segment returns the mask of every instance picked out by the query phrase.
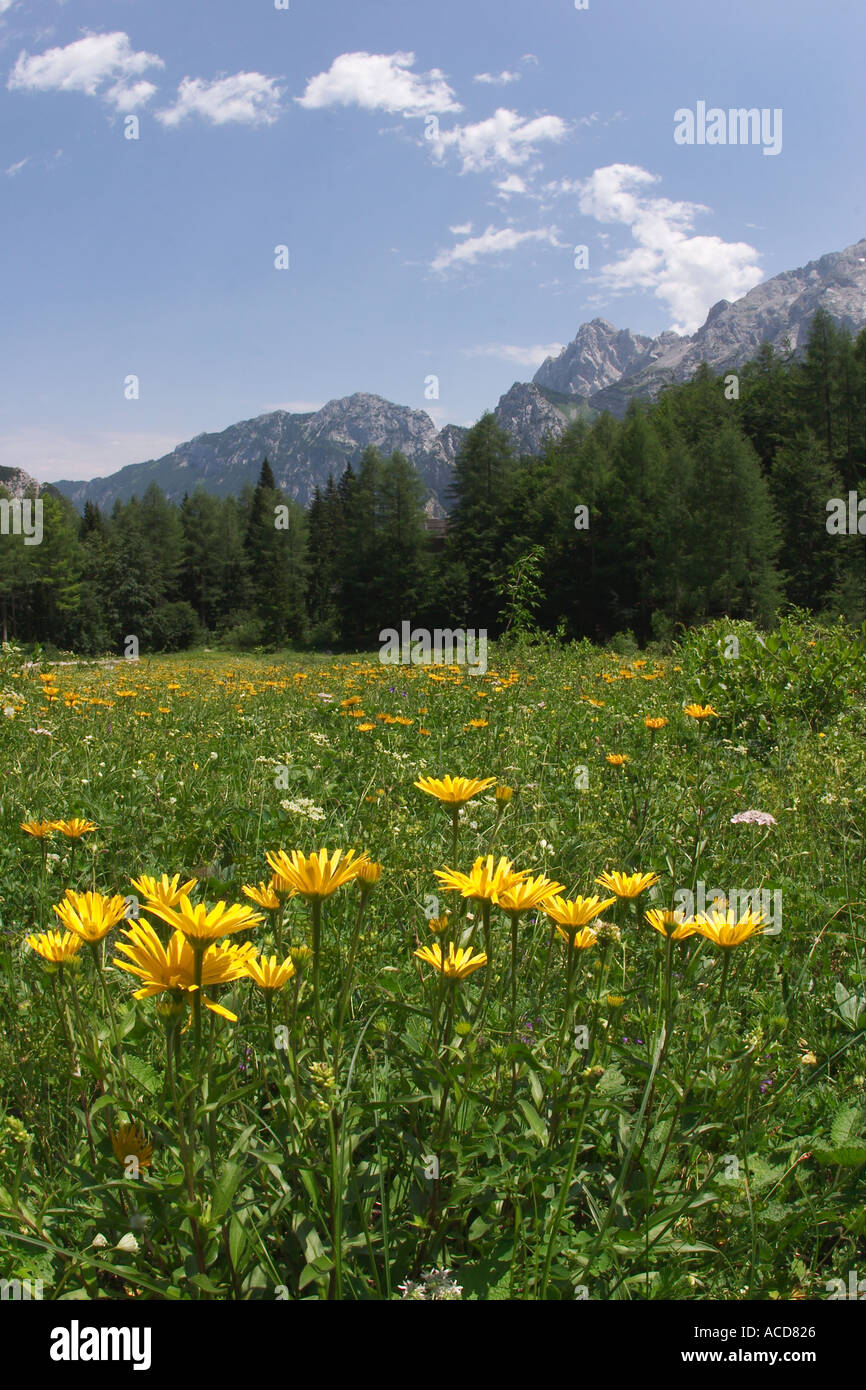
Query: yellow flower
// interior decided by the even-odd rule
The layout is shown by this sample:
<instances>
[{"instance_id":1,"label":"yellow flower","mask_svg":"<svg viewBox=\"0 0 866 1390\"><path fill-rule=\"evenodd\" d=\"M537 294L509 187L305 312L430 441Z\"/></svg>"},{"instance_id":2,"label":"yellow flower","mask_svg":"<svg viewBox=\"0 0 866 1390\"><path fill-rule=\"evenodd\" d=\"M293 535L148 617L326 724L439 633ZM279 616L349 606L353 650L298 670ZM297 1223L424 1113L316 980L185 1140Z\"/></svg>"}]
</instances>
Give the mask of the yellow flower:
<instances>
[{"instance_id":1,"label":"yellow flower","mask_svg":"<svg viewBox=\"0 0 866 1390\"><path fill-rule=\"evenodd\" d=\"M684 707L684 714L697 720L702 720L711 717L718 717L718 712L714 710L710 705L702 706L696 703L692 703Z\"/></svg>"},{"instance_id":2,"label":"yellow flower","mask_svg":"<svg viewBox=\"0 0 866 1390\"><path fill-rule=\"evenodd\" d=\"M667 725L668 721L666 718L656 717L649 717L644 719L645 727L649 730L653 732L661 729Z\"/></svg>"},{"instance_id":3,"label":"yellow flower","mask_svg":"<svg viewBox=\"0 0 866 1390\"><path fill-rule=\"evenodd\" d=\"M645 912L645 918L649 925L662 935L678 941L689 937L697 932L698 928L695 922L686 922L681 914L668 909L653 909Z\"/></svg>"},{"instance_id":4,"label":"yellow flower","mask_svg":"<svg viewBox=\"0 0 866 1390\"><path fill-rule=\"evenodd\" d=\"M373 724L368 722L363 724L359 724L356 726L359 731L363 731L365 732L373 730L376 726Z\"/></svg>"},{"instance_id":5,"label":"yellow flower","mask_svg":"<svg viewBox=\"0 0 866 1390\"><path fill-rule=\"evenodd\" d=\"M35 821L21 823L20 829L35 838L43 839L51 835L57 828L56 822L50 821Z\"/></svg>"},{"instance_id":6,"label":"yellow flower","mask_svg":"<svg viewBox=\"0 0 866 1390\"><path fill-rule=\"evenodd\" d=\"M25 942L39 955L48 962L61 965L69 962L77 953L83 944L83 938L75 933L68 931L62 933L58 930L50 930L39 935L29 935Z\"/></svg>"},{"instance_id":7,"label":"yellow flower","mask_svg":"<svg viewBox=\"0 0 866 1390\"><path fill-rule=\"evenodd\" d=\"M578 928L586 926L615 901L614 896L603 900L597 894L586 898L579 896L572 900L568 900L560 896L551 895L543 905L543 910L553 921L567 927Z\"/></svg>"},{"instance_id":8,"label":"yellow flower","mask_svg":"<svg viewBox=\"0 0 866 1390\"><path fill-rule=\"evenodd\" d=\"M464 730L476 728L483 728L488 727L489 721L482 719L474 719L463 725Z\"/></svg>"},{"instance_id":9,"label":"yellow flower","mask_svg":"<svg viewBox=\"0 0 866 1390\"><path fill-rule=\"evenodd\" d=\"M632 899L660 880L658 874L652 873L637 873L630 875L617 872L606 872L597 877L595 881L618 897Z\"/></svg>"},{"instance_id":10,"label":"yellow flower","mask_svg":"<svg viewBox=\"0 0 866 1390\"><path fill-rule=\"evenodd\" d=\"M180 874L175 874L170 881L167 875L163 874L160 879L143 875L137 880L131 880L132 887L148 902L165 907L173 908L177 906L182 896L191 893L198 881L195 877L180 885Z\"/></svg>"},{"instance_id":11,"label":"yellow flower","mask_svg":"<svg viewBox=\"0 0 866 1390\"><path fill-rule=\"evenodd\" d=\"M54 828L68 838L76 839L99 828L96 824L80 818L75 818L68 820L54 822Z\"/></svg>"},{"instance_id":12,"label":"yellow flower","mask_svg":"<svg viewBox=\"0 0 866 1390\"><path fill-rule=\"evenodd\" d=\"M611 766L620 767L629 761L628 755L620 754L608 754L606 756L606 760Z\"/></svg>"},{"instance_id":13,"label":"yellow flower","mask_svg":"<svg viewBox=\"0 0 866 1390\"><path fill-rule=\"evenodd\" d=\"M586 949L596 944L598 938L596 932L589 926L578 929L556 925L556 933L574 949Z\"/></svg>"},{"instance_id":14,"label":"yellow flower","mask_svg":"<svg viewBox=\"0 0 866 1390\"><path fill-rule=\"evenodd\" d=\"M352 850L345 851L335 850L331 855L325 848L306 857L297 850L288 854L284 851L268 852L266 859L276 878L283 882L307 899L321 899L331 896L340 886L353 880L357 877L362 866L368 861L366 853L357 854Z\"/></svg>"},{"instance_id":15,"label":"yellow flower","mask_svg":"<svg viewBox=\"0 0 866 1390\"><path fill-rule=\"evenodd\" d=\"M528 876L527 871L514 871L511 862L503 857L494 866L494 856L476 858L470 875L447 868L434 872L444 888L461 892L462 897L498 903L500 894L514 887Z\"/></svg>"},{"instance_id":16,"label":"yellow flower","mask_svg":"<svg viewBox=\"0 0 866 1390\"><path fill-rule=\"evenodd\" d=\"M614 1008L619 1008L623 1006L625 1002L624 996L618 995L610 994L606 996L606 1001L609 1007Z\"/></svg>"},{"instance_id":17,"label":"yellow flower","mask_svg":"<svg viewBox=\"0 0 866 1390\"><path fill-rule=\"evenodd\" d=\"M458 806L466 803L496 781L495 777L476 779L447 776L441 779L423 777L414 783L416 787L445 803Z\"/></svg>"},{"instance_id":18,"label":"yellow flower","mask_svg":"<svg viewBox=\"0 0 866 1390\"><path fill-rule=\"evenodd\" d=\"M382 871L382 866L380 863L368 860L361 865L357 875L359 881L368 888L372 887L379 881Z\"/></svg>"},{"instance_id":19,"label":"yellow flower","mask_svg":"<svg viewBox=\"0 0 866 1390\"><path fill-rule=\"evenodd\" d=\"M495 797L498 804L506 804L511 801L514 793L512 787L505 785L496 786L495 793Z\"/></svg>"},{"instance_id":20,"label":"yellow flower","mask_svg":"<svg viewBox=\"0 0 866 1390\"><path fill-rule=\"evenodd\" d=\"M113 959L114 966L140 977L144 986L135 992L135 999L143 999L168 991L177 1001L197 992L195 953L182 931L175 931L167 947L163 946L149 922L142 919L127 930L128 943L120 943L117 947L129 960ZM201 959L201 988L230 982L246 975L246 964L255 954L255 948L248 943L243 945L213 946ZM235 1014L202 996L202 1002L212 1011L232 1021L237 1021Z\"/></svg>"},{"instance_id":21,"label":"yellow flower","mask_svg":"<svg viewBox=\"0 0 866 1390\"><path fill-rule=\"evenodd\" d=\"M142 1169L151 1166L153 1155L153 1146L148 1140L143 1130L133 1123L119 1126L118 1132L108 1130L115 1156L122 1167L126 1167L126 1159L133 1156L137 1161L138 1168Z\"/></svg>"},{"instance_id":22,"label":"yellow flower","mask_svg":"<svg viewBox=\"0 0 866 1390\"><path fill-rule=\"evenodd\" d=\"M265 991L275 991L283 988L295 974L295 965L290 957L278 964L277 956L273 955L269 958L265 956L258 958L251 957L246 963L246 975Z\"/></svg>"},{"instance_id":23,"label":"yellow flower","mask_svg":"<svg viewBox=\"0 0 866 1390\"><path fill-rule=\"evenodd\" d=\"M501 891L498 897L498 906L507 913L515 915L544 904L545 900L564 891L564 886L541 875L535 878L530 877Z\"/></svg>"},{"instance_id":24,"label":"yellow flower","mask_svg":"<svg viewBox=\"0 0 866 1390\"><path fill-rule=\"evenodd\" d=\"M83 941L93 944L100 942L114 926L124 919L126 912L126 900L119 895L109 898L99 893L87 892L82 895L67 888L65 898L60 904L53 905L53 910L65 928L81 937Z\"/></svg>"},{"instance_id":25,"label":"yellow flower","mask_svg":"<svg viewBox=\"0 0 866 1390\"><path fill-rule=\"evenodd\" d=\"M435 934L438 934L447 930L450 922L451 913L447 912L440 916L427 919L427 925L429 930Z\"/></svg>"},{"instance_id":26,"label":"yellow flower","mask_svg":"<svg viewBox=\"0 0 866 1390\"><path fill-rule=\"evenodd\" d=\"M250 885L242 885L242 893L265 910L277 910L280 906L280 898L272 883L266 884L261 881L257 887Z\"/></svg>"},{"instance_id":27,"label":"yellow flower","mask_svg":"<svg viewBox=\"0 0 866 1390\"><path fill-rule=\"evenodd\" d=\"M437 941L430 946L422 947L414 952L415 956L432 965L437 970L448 978L456 980L463 979L477 969L487 964L487 955L482 952L474 955L471 948L455 948L453 943L449 943L448 952L444 957L440 946Z\"/></svg>"},{"instance_id":28,"label":"yellow flower","mask_svg":"<svg viewBox=\"0 0 866 1390\"><path fill-rule=\"evenodd\" d=\"M211 943L227 935L250 928L264 920L263 916L244 905L234 905L230 907L222 899L210 911L204 903L192 904L186 894L181 894L177 910L154 903L148 904L148 910L184 936L195 942Z\"/></svg>"},{"instance_id":29,"label":"yellow flower","mask_svg":"<svg viewBox=\"0 0 866 1390\"><path fill-rule=\"evenodd\" d=\"M732 909L722 912L716 909L711 913L700 913L695 921L696 931L721 948L730 949L744 942L754 935L762 932L765 924L763 913L754 915L749 908L739 920Z\"/></svg>"}]
</instances>

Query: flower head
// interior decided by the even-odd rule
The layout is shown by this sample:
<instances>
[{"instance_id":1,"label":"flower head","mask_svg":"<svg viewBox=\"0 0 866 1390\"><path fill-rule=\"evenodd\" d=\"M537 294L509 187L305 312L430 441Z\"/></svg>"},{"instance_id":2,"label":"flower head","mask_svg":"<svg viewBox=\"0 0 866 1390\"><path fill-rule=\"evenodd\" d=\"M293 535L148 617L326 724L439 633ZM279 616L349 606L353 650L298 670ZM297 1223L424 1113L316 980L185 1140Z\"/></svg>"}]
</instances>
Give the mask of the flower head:
<instances>
[{"instance_id":1,"label":"flower head","mask_svg":"<svg viewBox=\"0 0 866 1390\"><path fill-rule=\"evenodd\" d=\"M75 818L68 820L61 820L54 822L54 829L68 838L75 839L79 838L86 834L97 830L98 826L94 823L80 818Z\"/></svg>"},{"instance_id":2,"label":"flower head","mask_svg":"<svg viewBox=\"0 0 866 1390\"><path fill-rule=\"evenodd\" d=\"M279 895L272 883L259 882L258 887L246 884L241 887L244 895L261 907L268 910L278 910L281 904Z\"/></svg>"},{"instance_id":3,"label":"flower head","mask_svg":"<svg viewBox=\"0 0 866 1390\"><path fill-rule=\"evenodd\" d=\"M492 855L475 859L472 871L468 874L447 868L434 872L444 888L460 892L463 897L497 904L501 894L513 888L528 876L526 871L514 871L511 861L503 857L496 864Z\"/></svg>"},{"instance_id":4,"label":"flower head","mask_svg":"<svg viewBox=\"0 0 866 1390\"><path fill-rule=\"evenodd\" d=\"M605 871L595 881L620 898L632 899L659 881L659 875L655 873L636 873L629 875L617 871L611 872Z\"/></svg>"},{"instance_id":5,"label":"flower head","mask_svg":"<svg viewBox=\"0 0 866 1390\"><path fill-rule=\"evenodd\" d=\"M507 913L515 915L540 906L549 898L564 891L564 886L542 875L533 878L529 877L501 890L498 895L498 906Z\"/></svg>"},{"instance_id":6,"label":"flower head","mask_svg":"<svg viewBox=\"0 0 866 1390\"><path fill-rule=\"evenodd\" d=\"M415 951L414 955L428 963L446 977L455 980L462 980L477 969L487 964L487 955L482 952L475 955L471 948L455 948L454 943L449 944L447 955L444 955L438 941Z\"/></svg>"},{"instance_id":7,"label":"flower head","mask_svg":"<svg viewBox=\"0 0 866 1390\"><path fill-rule=\"evenodd\" d=\"M564 927L557 924L555 932L573 949L586 949L597 943L598 937L594 929L590 926L580 928Z\"/></svg>"},{"instance_id":8,"label":"flower head","mask_svg":"<svg viewBox=\"0 0 866 1390\"><path fill-rule=\"evenodd\" d=\"M764 826L768 826L777 824L775 819L771 814L758 810L750 809L736 814L730 818L730 824L747 823L755 823Z\"/></svg>"},{"instance_id":9,"label":"flower head","mask_svg":"<svg viewBox=\"0 0 866 1390\"><path fill-rule=\"evenodd\" d=\"M564 926L576 929L586 926L615 901L614 896L602 900L597 894L586 898L579 896L571 900L552 894L543 905L543 910L553 921Z\"/></svg>"},{"instance_id":10,"label":"flower head","mask_svg":"<svg viewBox=\"0 0 866 1390\"><path fill-rule=\"evenodd\" d=\"M306 899L322 899L330 896L341 886L355 879L364 863L368 862L366 852L358 855L352 850L345 851L335 850L331 855L326 848L306 856L296 850L288 854L284 851L268 852L267 861L274 874L274 886L278 888L284 883Z\"/></svg>"},{"instance_id":11,"label":"flower head","mask_svg":"<svg viewBox=\"0 0 866 1390\"><path fill-rule=\"evenodd\" d=\"M133 996L141 1000L167 991L179 1002L197 991L195 954L183 931L175 931L167 947L163 946L149 922L142 918L125 932L128 942L118 944L117 950L127 956L126 960L113 959L114 966L138 976L144 985ZM247 974L247 963L255 954L255 948L249 943L243 945L213 946L200 960L202 988L230 982ZM234 1021L237 1015L202 996L202 1002L215 1013Z\"/></svg>"},{"instance_id":12,"label":"flower head","mask_svg":"<svg viewBox=\"0 0 866 1390\"><path fill-rule=\"evenodd\" d=\"M452 777L450 775L440 779L424 776L413 784L419 789L435 797L444 803L458 806L466 803L496 781L495 777L476 779L461 777Z\"/></svg>"},{"instance_id":13,"label":"flower head","mask_svg":"<svg viewBox=\"0 0 866 1390\"><path fill-rule=\"evenodd\" d=\"M21 823L20 829L33 837L39 839L43 839L51 835L56 829L56 822L52 821L31 821Z\"/></svg>"},{"instance_id":14,"label":"flower head","mask_svg":"<svg viewBox=\"0 0 866 1390\"><path fill-rule=\"evenodd\" d=\"M295 965L290 957L278 964L277 956L273 955L269 958L265 956L247 958L245 974L264 991L275 991L283 988L295 976Z\"/></svg>"},{"instance_id":15,"label":"flower head","mask_svg":"<svg viewBox=\"0 0 866 1390\"><path fill-rule=\"evenodd\" d=\"M653 733L665 727L669 721L665 718L659 717L648 717L644 719L645 727Z\"/></svg>"},{"instance_id":16,"label":"flower head","mask_svg":"<svg viewBox=\"0 0 866 1390\"><path fill-rule=\"evenodd\" d=\"M127 1124L119 1127L116 1133L109 1129L109 1134L115 1155L121 1166L126 1167L126 1162L129 1157L135 1157L139 1169L151 1166L154 1148L141 1128L134 1124Z\"/></svg>"},{"instance_id":17,"label":"flower head","mask_svg":"<svg viewBox=\"0 0 866 1390\"><path fill-rule=\"evenodd\" d=\"M611 765L617 767L622 767L630 760L627 754L606 754L606 761Z\"/></svg>"},{"instance_id":18,"label":"flower head","mask_svg":"<svg viewBox=\"0 0 866 1390\"><path fill-rule=\"evenodd\" d=\"M696 922L686 922L682 913L666 909L652 909L644 913L647 922L655 930L664 936L678 941L689 937L697 932L698 928Z\"/></svg>"},{"instance_id":19,"label":"flower head","mask_svg":"<svg viewBox=\"0 0 866 1390\"><path fill-rule=\"evenodd\" d=\"M495 793L495 797L498 804L503 805L511 801L513 797L513 789L509 786L505 784L496 786Z\"/></svg>"},{"instance_id":20,"label":"flower head","mask_svg":"<svg viewBox=\"0 0 866 1390\"><path fill-rule=\"evenodd\" d=\"M99 893L87 892L82 895L67 888L65 898L60 904L53 905L53 910L65 928L79 935L83 941L94 944L102 940L114 926L124 919L126 912L126 900L119 895L109 898Z\"/></svg>"},{"instance_id":21,"label":"flower head","mask_svg":"<svg viewBox=\"0 0 866 1390\"><path fill-rule=\"evenodd\" d=\"M152 903L148 907L148 911L159 918L191 940L200 943L211 943L227 935L250 928L264 920L263 916L244 905L234 905L230 907L222 900L209 910L205 903L192 904L186 894L182 894L176 909Z\"/></svg>"},{"instance_id":22,"label":"flower head","mask_svg":"<svg viewBox=\"0 0 866 1390\"><path fill-rule=\"evenodd\" d=\"M710 913L700 913L696 920L696 931L723 949L730 949L744 942L754 935L763 932L765 921L763 913L753 914L749 908L739 919L733 910L722 911L715 909Z\"/></svg>"},{"instance_id":23,"label":"flower head","mask_svg":"<svg viewBox=\"0 0 866 1390\"><path fill-rule=\"evenodd\" d=\"M62 933L58 930L50 930L38 935L30 935L25 939L28 946L49 963L61 965L66 964L75 957L83 944L84 938L76 933L68 931Z\"/></svg>"},{"instance_id":24,"label":"flower head","mask_svg":"<svg viewBox=\"0 0 866 1390\"><path fill-rule=\"evenodd\" d=\"M131 884L147 903L172 908L177 906L182 896L187 895L195 888L198 880L193 878L181 884L179 874L175 874L170 880L165 873L159 878L143 875L138 880L132 879Z\"/></svg>"},{"instance_id":25,"label":"flower head","mask_svg":"<svg viewBox=\"0 0 866 1390\"><path fill-rule=\"evenodd\" d=\"M712 717L718 717L718 712L710 705L705 706L695 703L690 703L684 707L683 713L688 716L697 720L703 720Z\"/></svg>"}]
</instances>

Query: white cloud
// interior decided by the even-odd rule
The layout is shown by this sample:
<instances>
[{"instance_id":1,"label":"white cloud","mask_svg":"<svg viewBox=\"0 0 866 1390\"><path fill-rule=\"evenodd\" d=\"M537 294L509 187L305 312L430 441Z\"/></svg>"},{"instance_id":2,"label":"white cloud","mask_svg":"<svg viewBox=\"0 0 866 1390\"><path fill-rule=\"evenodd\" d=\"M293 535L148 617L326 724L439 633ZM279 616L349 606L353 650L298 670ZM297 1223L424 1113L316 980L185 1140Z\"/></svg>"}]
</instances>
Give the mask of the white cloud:
<instances>
[{"instance_id":1,"label":"white cloud","mask_svg":"<svg viewBox=\"0 0 866 1390\"><path fill-rule=\"evenodd\" d=\"M5 13L13 7L17 0L0 0L0 15Z\"/></svg>"},{"instance_id":2,"label":"white cloud","mask_svg":"<svg viewBox=\"0 0 866 1390\"><path fill-rule=\"evenodd\" d=\"M106 34L90 34L63 47L52 48L39 55L28 55L26 51L21 51L6 86L12 91L73 91L100 97L119 110L129 110L147 100L156 88L148 81L131 82L149 69L164 67L163 60L157 55L142 51L134 52L126 33L118 31Z\"/></svg>"},{"instance_id":3,"label":"white cloud","mask_svg":"<svg viewBox=\"0 0 866 1390\"><path fill-rule=\"evenodd\" d=\"M582 185L579 203L581 212L602 222L628 225L637 247L602 267L602 281L614 290L648 289L671 309L676 321L671 326L679 333L692 333L703 324L708 309L720 299L737 300L763 279L756 249L744 242L726 242L716 236L690 235L697 215L711 210L701 204L650 196L649 188L659 182L659 177L635 165L616 164L597 169Z\"/></svg>"},{"instance_id":4,"label":"white cloud","mask_svg":"<svg viewBox=\"0 0 866 1390\"><path fill-rule=\"evenodd\" d=\"M463 224L455 225L449 227L449 231L456 236L465 236L471 234L473 223L470 221Z\"/></svg>"},{"instance_id":5,"label":"white cloud","mask_svg":"<svg viewBox=\"0 0 866 1390\"><path fill-rule=\"evenodd\" d=\"M271 125L279 116L281 90L274 79L255 72L240 72L209 82L203 79L186 77L179 83L177 99L173 105L156 112L157 117L164 126L173 127L192 115L198 115L217 126L233 122L251 125Z\"/></svg>"},{"instance_id":6,"label":"white cloud","mask_svg":"<svg viewBox=\"0 0 866 1390\"><path fill-rule=\"evenodd\" d=\"M524 64L538 66L539 64L539 59L535 54L529 53L523 54L521 60Z\"/></svg>"},{"instance_id":7,"label":"white cloud","mask_svg":"<svg viewBox=\"0 0 866 1390\"><path fill-rule=\"evenodd\" d=\"M6 175L13 178L29 161L30 156L25 156L23 159L7 167L5 171Z\"/></svg>"},{"instance_id":8,"label":"white cloud","mask_svg":"<svg viewBox=\"0 0 866 1390\"><path fill-rule=\"evenodd\" d=\"M535 345L527 347L505 344L497 344L476 347L464 350L467 356L487 356L505 360L526 368L537 368L548 357L556 357L562 350L563 345L558 342L544 345Z\"/></svg>"},{"instance_id":9,"label":"white cloud","mask_svg":"<svg viewBox=\"0 0 866 1390\"><path fill-rule=\"evenodd\" d=\"M527 189L524 180L517 174L511 173L503 180L496 184L497 189L501 195L508 197L512 194L517 193L526 193Z\"/></svg>"},{"instance_id":10,"label":"white cloud","mask_svg":"<svg viewBox=\"0 0 866 1390\"><path fill-rule=\"evenodd\" d=\"M434 113L454 112L463 110L440 70L434 69L425 75L409 71L415 64L415 53L372 54L365 52L343 53L335 58L329 70L309 79L303 96L295 99L298 104L308 109L318 109L339 105L355 105L367 110L379 110L411 116L422 116Z\"/></svg>"},{"instance_id":11,"label":"white cloud","mask_svg":"<svg viewBox=\"0 0 866 1390\"><path fill-rule=\"evenodd\" d=\"M567 132L568 126L559 116L542 116L528 120L505 108L500 108L490 117L477 123L453 128L442 132L432 141L434 153L441 160L449 148L454 148L462 160L462 172L476 172L488 168L497 163L513 166L525 164L534 153L539 142L561 140Z\"/></svg>"},{"instance_id":12,"label":"white cloud","mask_svg":"<svg viewBox=\"0 0 866 1390\"><path fill-rule=\"evenodd\" d=\"M520 80L523 75L518 72L504 70L498 74L492 74L487 72L476 74L473 79L474 82L486 85L507 85Z\"/></svg>"},{"instance_id":13,"label":"white cloud","mask_svg":"<svg viewBox=\"0 0 866 1390\"><path fill-rule=\"evenodd\" d=\"M546 242L554 246L560 246L555 228L543 228L531 231L520 232L510 227L499 229L488 227L482 234L469 238L438 254L431 263L431 269L442 271L456 264L473 264L480 256L501 254L529 241Z\"/></svg>"}]
</instances>

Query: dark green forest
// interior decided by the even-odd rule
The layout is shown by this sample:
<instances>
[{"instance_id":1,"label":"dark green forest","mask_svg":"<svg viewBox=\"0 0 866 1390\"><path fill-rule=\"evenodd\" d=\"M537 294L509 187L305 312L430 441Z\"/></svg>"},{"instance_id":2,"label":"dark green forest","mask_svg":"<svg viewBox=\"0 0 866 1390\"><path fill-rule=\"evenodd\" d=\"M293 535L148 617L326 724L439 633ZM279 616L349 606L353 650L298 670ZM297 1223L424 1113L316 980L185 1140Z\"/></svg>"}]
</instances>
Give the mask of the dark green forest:
<instances>
[{"instance_id":1,"label":"dark green forest","mask_svg":"<svg viewBox=\"0 0 866 1390\"><path fill-rule=\"evenodd\" d=\"M176 506L156 486L105 514L88 502L82 516L54 489L43 490L43 541L28 547L21 535L0 534L0 627L2 638L88 654L123 651L126 637L136 635L142 651L177 650L204 642L238 648L297 646L352 649L376 647L380 630L410 620L416 627L485 627L491 637L516 631L604 641L627 632L639 643L668 640L678 624L691 625L723 615L770 624L782 607L794 605L861 623L866 605L866 329L854 338L819 311L802 356L764 346L732 379L701 368L690 383L667 388L654 404L633 401L622 422L607 414L574 423L539 456L516 457L492 414L486 414L469 433L457 460L447 528L426 524L422 484L409 461L398 452L384 459L373 449L316 493L306 511L279 492L266 459L257 486L224 500L198 489ZM859 528L828 530L828 502L862 502Z\"/></svg>"}]
</instances>

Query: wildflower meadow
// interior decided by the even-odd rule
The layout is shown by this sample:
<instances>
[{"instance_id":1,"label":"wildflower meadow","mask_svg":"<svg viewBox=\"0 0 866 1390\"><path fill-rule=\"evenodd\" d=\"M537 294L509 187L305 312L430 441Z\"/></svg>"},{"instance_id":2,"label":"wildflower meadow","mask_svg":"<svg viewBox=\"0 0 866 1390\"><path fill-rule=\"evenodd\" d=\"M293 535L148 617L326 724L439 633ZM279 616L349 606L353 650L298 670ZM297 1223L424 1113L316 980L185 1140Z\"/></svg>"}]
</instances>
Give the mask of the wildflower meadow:
<instances>
[{"instance_id":1,"label":"wildflower meadow","mask_svg":"<svg viewBox=\"0 0 866 1390\"><path fill-rule=\"evenodd\" d=\"M0 1264L6 1278L56 1301L809 1300L843 1297L863 1266L866 1147L866 630L793 612L770 633L726 619L646 651L521 638L491 646L486 666L385 663L370 656L195 653L135 660L49 661L7 644L0 667L0 1010Z\"/></svg>"}]
</instances>

